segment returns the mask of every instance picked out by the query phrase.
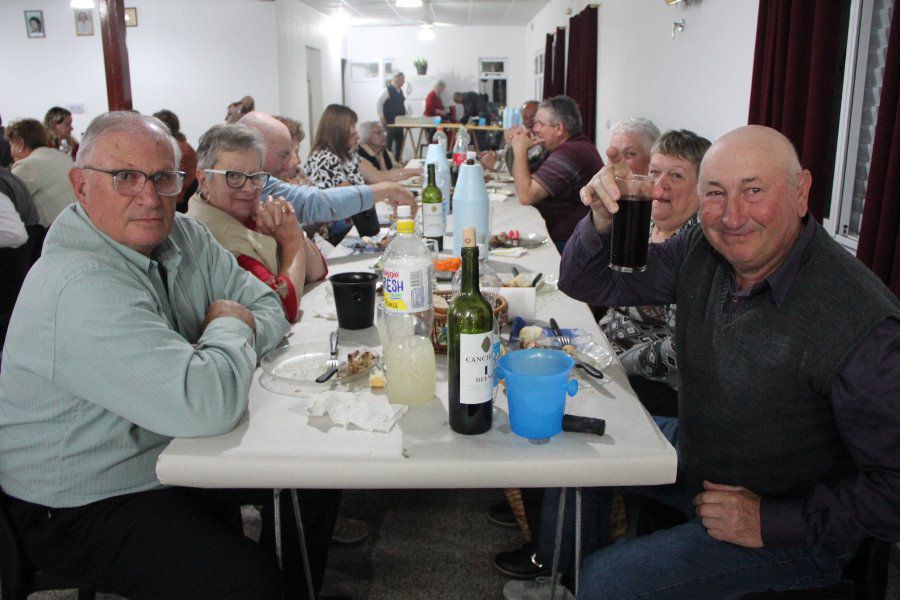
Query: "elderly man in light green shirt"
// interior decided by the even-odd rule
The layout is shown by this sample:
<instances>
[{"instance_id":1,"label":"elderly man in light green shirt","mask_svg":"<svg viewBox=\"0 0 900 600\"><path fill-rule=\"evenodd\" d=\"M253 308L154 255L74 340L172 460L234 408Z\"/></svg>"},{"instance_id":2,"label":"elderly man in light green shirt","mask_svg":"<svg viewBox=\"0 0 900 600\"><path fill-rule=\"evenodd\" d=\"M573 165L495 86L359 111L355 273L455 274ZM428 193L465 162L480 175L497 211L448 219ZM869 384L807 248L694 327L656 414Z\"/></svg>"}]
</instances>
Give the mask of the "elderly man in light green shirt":
<instances>
[{"instance_id":1,"label":"elderly man in light green shirt","mask_svg":"<svg viewBox=\"0 0 900 600\"><path fill-rule=\"evenodd\" d=\"M213 435L231 430L246 412L249 387L259 356L273 348L288 330L279 299L270 289L240 267L200 224L175 212L175 200L183 185L177 147L160 121L129 112L103 114L90 124L70 178L79 202L62 211L47 235L43 255L27 277L12 317L0 371L0 485L9 497L7 506L30 559L39 568L65 574L128 597L190 597L281 598L281 575L261 549L221 520L222 498L180 488L164 488L155 477L155 459L173 437Z\"/></svg>"}]
</instances>

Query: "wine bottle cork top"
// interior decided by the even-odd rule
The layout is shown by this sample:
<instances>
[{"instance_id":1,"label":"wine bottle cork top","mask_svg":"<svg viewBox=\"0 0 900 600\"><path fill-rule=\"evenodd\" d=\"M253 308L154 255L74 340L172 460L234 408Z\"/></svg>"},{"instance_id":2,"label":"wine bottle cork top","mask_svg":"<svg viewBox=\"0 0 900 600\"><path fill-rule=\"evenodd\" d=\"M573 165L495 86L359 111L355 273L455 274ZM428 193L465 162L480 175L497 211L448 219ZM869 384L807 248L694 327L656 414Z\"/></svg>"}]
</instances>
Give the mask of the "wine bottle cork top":
<instances>
[{"instance_id":1,"label":"wine bottle cork top","mask_svg":"<svg viewBox=\"0 0 900 600\"><path fill-rule=\"evenodd\" d=\"M476 247L476 229L473 227L464 227L462 231L463 237L463 242L462 247Z\"/></svg>"}]
</instances>

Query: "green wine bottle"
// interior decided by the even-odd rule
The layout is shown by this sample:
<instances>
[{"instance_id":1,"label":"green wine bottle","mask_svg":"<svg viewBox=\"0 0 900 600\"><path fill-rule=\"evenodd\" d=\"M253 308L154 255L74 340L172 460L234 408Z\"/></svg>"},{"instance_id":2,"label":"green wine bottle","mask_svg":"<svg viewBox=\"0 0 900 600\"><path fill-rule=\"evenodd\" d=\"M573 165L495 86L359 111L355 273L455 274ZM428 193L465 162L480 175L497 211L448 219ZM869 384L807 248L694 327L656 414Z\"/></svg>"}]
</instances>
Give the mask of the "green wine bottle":
<instances>
[{"instance_id":1,"label":"green wine bottle","mask_svg":"<svg viewBox=\"0 0 900 600\"><path fill-rule=\"evenodd\" d=\"M443 210L442 195L435 182L435 163L427 164L427 186L423 189L422 200L423 224L423 238L437 240L438 249L443 251L443 241L446 222Z\"/></svg>"},{"instance_id":2,"label":"green wine bottle","mask_svg":"<svg viewBox=\"0 0 900 600\"><path fill-rule=\"evenodd\" d=\"M479 434L490 430L492 422L496 336L494 331L492 307L480 293L478 270L478 252L474 227L464 227L463 231L462 256L462 280L459 294L452 300L449 311L448 344L449 366L449 420L452 431L463 434Z\"/></svg>"}]
</instances>

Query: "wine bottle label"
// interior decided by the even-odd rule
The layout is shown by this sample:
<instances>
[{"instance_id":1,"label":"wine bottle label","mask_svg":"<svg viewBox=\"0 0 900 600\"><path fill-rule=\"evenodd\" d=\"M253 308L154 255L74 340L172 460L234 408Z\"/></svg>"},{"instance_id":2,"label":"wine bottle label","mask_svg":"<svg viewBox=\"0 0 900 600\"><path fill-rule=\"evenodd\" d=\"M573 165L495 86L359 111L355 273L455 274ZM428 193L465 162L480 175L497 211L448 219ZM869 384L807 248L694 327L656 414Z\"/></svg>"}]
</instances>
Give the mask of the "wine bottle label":
<instances>
[{"instance_id":1,"label":"wine bottle label","mask_svg":"<svg viewBox=\"0 0 900 600\"><path fill-rule=\"evenodd\" d=\"M422 207L423 217L423 236L429 238L443 237L445 229L445 221L442 203L423 203Z\"/></svg>"},{"instance_id":2,"label":"wine bottle label","mask_svg":"<svg viewBox=\"0 0 900 600\"><path fill-rule=\"evenodd\" d=\"M430 309L432 305L432 291L428 268L423 266L400 266L390 269L384 267L383 272L384 304L388 309L399 312L410 313Z\"/></svg>"},{"instance_id":3,"label":"wine bottle label","mask_svg":"<svg viewBox=\"0 0 900 600\"><path fill-rule=\"evenodd\" d=\"M493 400L494 384L495 356L494 351L495 335L492 331L476 334L460 334L459 398L461 404L480 404Z\"/></svg>"}]
</instances>

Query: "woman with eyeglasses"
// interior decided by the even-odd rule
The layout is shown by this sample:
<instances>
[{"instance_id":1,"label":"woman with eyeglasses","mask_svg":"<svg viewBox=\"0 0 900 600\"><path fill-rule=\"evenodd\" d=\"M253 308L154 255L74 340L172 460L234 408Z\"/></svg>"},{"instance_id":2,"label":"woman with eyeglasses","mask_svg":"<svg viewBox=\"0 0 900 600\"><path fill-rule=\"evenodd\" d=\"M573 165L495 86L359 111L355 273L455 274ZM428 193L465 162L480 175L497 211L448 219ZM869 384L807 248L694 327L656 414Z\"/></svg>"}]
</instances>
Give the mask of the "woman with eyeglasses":
<instances>
[{"instance_id":1,"label":"woman with eyeglasses","mask_svg":"<svg viewBox=\"0 0 900 600\"><path fill-rule=\"evenodd\" d=\"M365 121L359 124L359 138L358 153L361 159L359 169L366 183L377 183L383 181L392 181L397 182L422 174L421 168L404 168L387 148L386 130L379 121Z\"/></svg>"},{"instance_id":2,"label":"woman with eyeglasses","mask_svg":"<svg viewBox=\"0 0 900 600\"><path fill-rule=\"evenodd\" d=\"M235 255L240 266L252 273L275 291L282 301L286 317L291 322L296 320L305 282L322 279L327 271L325 260L317 248L302 232L292 207L282 199L259 202L259 196L270 175L262 171L265 149L261 136L254 130L242 124L215 125L201 136L197 152L198 166L197 170L198 192L189 199L187 214L206 224L218 242Z\"/></svg>"}]
</instances>

